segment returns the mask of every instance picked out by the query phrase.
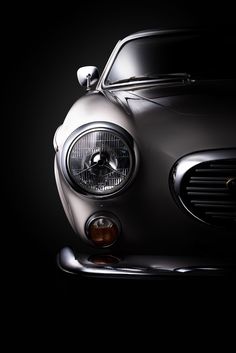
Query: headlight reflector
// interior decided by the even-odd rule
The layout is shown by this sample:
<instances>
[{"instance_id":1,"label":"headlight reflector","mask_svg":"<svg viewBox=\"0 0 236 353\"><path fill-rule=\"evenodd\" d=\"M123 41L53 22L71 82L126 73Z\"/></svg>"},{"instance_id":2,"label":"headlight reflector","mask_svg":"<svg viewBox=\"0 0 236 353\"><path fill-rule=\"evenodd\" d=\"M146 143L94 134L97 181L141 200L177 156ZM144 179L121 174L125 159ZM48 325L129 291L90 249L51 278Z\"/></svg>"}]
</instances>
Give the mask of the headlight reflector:
<instances>
[{"instance_id":1,"label":"headlight reflector","mask_svg":"<svg viewBox=\"0 0 236 353\"><path fill-rule=\"evenodd\" d=\"M105 195L113 193L119 190L126 184L130 177L133 166L133 155L132 150L129 145L129 141L124 137L115 131L105 128L100 128L88 131L87 131L76 138L71 145L67 157L67 166L70 177L76 185L87 193L98 195Z\"/></svg>"}]
</instances>

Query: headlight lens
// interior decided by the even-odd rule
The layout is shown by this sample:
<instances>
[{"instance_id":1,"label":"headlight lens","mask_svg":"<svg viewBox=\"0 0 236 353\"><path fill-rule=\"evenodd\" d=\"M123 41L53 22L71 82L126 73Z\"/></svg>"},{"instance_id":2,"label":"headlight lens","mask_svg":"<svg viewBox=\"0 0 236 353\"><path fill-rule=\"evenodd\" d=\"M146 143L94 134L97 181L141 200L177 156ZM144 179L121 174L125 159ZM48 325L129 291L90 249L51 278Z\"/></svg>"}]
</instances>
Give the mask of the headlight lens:
<instances>
[{"instance_id":1,"label":"headlight lens","mask_svg":"<svg viewBox=\"0 0 236 353\"><path fill-rule=\"evenodd\" d=\"M113 193L122 188L127 182L131 174L133 164L132 151L127 141L119 134L112 130L104 129L101 128L94 131L88 131L77 137L72 144L68 152L67 161L67 167L71 178L75 184L88 193L99 195L104 195Z\"/></svg>"}]
</instances>

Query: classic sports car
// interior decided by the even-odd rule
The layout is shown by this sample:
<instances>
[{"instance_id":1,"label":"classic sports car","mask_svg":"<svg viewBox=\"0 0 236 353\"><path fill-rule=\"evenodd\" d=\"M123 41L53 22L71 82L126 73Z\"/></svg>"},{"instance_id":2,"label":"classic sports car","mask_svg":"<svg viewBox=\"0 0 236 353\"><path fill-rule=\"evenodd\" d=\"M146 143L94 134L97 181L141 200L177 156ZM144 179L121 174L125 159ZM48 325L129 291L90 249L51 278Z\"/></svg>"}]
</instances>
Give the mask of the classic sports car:
<instances>
[{"instance_id":1,"label":"classic sports car","mask_svg":"<svg viewBox=\"0 0 236 353\"><path fill-rule=\"evenodd\" d=\"M55 174L58 191L67 217L77 236L77 248L64 247L58 256L58 264L64 271L92 275L148 277L202 275L213 275L231 273L234 269L236 227L236 108L235 79L236 57L234 48L235 38L231 32L220 30L183 29L179 30L152 30L135 33L118 42L100 78L96 67L88 66L80 68L77 73L79 82L88 92L72 106L64 122L57 130L54 137L55 159Z\"/></svg>"}]
</instances>

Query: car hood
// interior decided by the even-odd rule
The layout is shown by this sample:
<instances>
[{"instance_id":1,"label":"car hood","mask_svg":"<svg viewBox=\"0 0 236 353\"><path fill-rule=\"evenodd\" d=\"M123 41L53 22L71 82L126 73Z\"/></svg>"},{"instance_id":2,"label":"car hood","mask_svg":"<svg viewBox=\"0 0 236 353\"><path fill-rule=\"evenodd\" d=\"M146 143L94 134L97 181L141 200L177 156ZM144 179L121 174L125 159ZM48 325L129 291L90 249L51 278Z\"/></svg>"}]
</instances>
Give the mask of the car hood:
<instances>
[{"instance_id":1,"label":"car hood","mask_svg":"<svg viewBox=\"0 0 236 353\"><path fill-rule=\"evenodd\" d=\"M153 143L158 151L162 150L164 154L174 156L175 160L185 155L196 151L203 150L235 147L236 143L236 105L235 80L218 80L216 81L202 81L189 85L182 85L147 87L137 88L127 91L117 91L111 92L120 105L122 105L130 117L130 121L136 130L135 136L143 149L147 146L147 140L149 151Z\"/></svg>"},{"instance_id":2,"label":"car hood","mask_svg":"<svg viewBox=\"0 0 236 353\"><path fill-rule=\"evenodd\" d=\"M112 94L117 99L120 104L131 112L135 113L135 106L136 104L136 109L141 100L145 100L146 102L153 103L174 113L185 115L213 115L226 114L235 111L235 100L236 96L235 91L235 80L216 80L206 81L193 82L192 84L178 84L149 87L135 88L130 90L118 91L113 91Z\"/></svg>"}]
</instances>

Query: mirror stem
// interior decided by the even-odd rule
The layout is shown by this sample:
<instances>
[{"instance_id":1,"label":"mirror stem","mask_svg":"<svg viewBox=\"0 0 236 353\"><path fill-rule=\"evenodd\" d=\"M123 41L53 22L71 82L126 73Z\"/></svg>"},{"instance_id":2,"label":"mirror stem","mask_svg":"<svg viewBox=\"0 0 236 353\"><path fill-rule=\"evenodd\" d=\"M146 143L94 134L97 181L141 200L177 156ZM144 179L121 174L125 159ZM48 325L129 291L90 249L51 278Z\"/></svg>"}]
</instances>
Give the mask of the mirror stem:
<instances>
[{"instance_id":1,"label":"mirror stem","mask_svg":"<svg viewBox=\"0 0 236 353\"><path fill-rule=\"evenodd\" d=\"M89 91L90 89L90 82L91 76L89 73L86 78L87 78L87 86L86 90Z\"/></svg>"}]
</instances>

